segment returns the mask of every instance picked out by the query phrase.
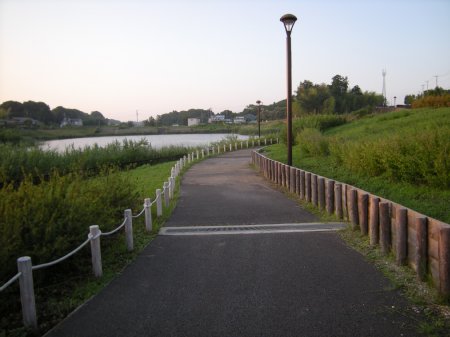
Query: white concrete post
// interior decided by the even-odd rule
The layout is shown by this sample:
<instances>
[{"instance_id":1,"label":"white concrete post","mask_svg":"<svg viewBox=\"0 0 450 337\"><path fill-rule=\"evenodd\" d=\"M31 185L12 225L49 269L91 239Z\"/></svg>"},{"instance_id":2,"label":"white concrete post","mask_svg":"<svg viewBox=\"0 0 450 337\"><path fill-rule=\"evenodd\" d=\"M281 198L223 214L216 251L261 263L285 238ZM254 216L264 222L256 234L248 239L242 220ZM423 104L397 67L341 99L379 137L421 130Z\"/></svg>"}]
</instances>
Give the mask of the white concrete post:
<instances>
[{"instance_id":1,"label":"white concrete post","mask_svg":"<svg viewBox=\"0 0 450 337\"><path fill-rule=\"evenodd\" d=\"M89 227L91 239L90 241L91 253L91 257L93 272L94 276L98 278L102 276L102 264L101 253L100 236L101 232L98 225L94 225Z\"/></svg>"},{"instance_id":2,"label":"white concrete post","mask_svg":"<svg viewBox=\"0 0 450 337\"><path fill-rule=\"evenodd\" d=\"M209 146L208 146L206 155L209 156L210 154L210 150Z\"/></svg>"},{"instance_id":3,"label":"white concrete post","mask_svg":"<svg viewBox=\"0 0 450 337\"><path fill-rule=\"evenodd\" d=\"M34 290L32 268L32 262L30 257L26 256L18 258L17 262L18 270L21 274L19 278L20 292L21 302L22 308L23 322L26 327L36 330L38 326L37 321Z\"/></svg>"},{"instance_id":4,"label":"white concrete post","mask_svg":"<svg viewBox=\"0 0 450 337\"><path fill-rule=\"evenodd\" d=\"M150 198L146 198L144 201L144 205L145 223L145 227L148 232L151 232L152 230L152 221L151 204L151 200Z\"/></svg>"},{"instance_id":5,"label":"white concrete post","mask_svg":"<svg viewBox=\"0 0 450 337\"><path fill-rule=\"evenodd\" d=\"M157 217L163 216L161 215L163 214L162 207L162 196L161 189L157 189L156 191L156 195L157 213Z\"/></svg>"},{"instance_id":6,"label":"white concrete post","mask_svg":"<svg viewBox=\"0 0 450 337\"><path fill-rule=\"evenodd\" d=\"M212 154L215 155L215 148L213 145L212 150Z\"/></svg>"},{"instance_id":7,"label":"white concrete post","mask_svg":"<svg viewBox=\"0 0 450 337\"><path fill-rule=\"evenodd\" d=\"M205 156L205 152L203 148L201 151L201 154L203 160Z\"/></svg>"},{"instance_id":8,"label":"white concrete post","mask_svg":"<svg viewBox=\"0 0 450 337\"><path fill-rule=\"evenodd\" d=\"M270 142L271 146L273 143L273 139L271 137Z\"/></svg>"},{"instance_id":9,"label":"white concrete post","mask_svg":"<svg viewBox=\"0 0 450 337\"><path fill-rule=\"evenodd\" d=\"M132 251L134 247L133 246L133 238L132 219L132 213L131 209L126 209L124 213L125 215L126 220L125 225L125 233L127 250L130 251Z\"/></svg>"},{"instance_id":10,"label":"white concrete post","mask_svg":"<svg viewBox=\"0 0 450 337\"><path fill-rule=\"evenodd\" d=\"M264 141L265 145L267 145L267 138L265 138Z\"/></svg>"},{"instance_id":11,"label":"white concrete post","mask_svg":"<svg viewBox=\"0 0 450 337\"><path fill-rule=\"evenodd\" d=\"M169 193L168 188L169 190L169 184L168 182L164 182L163 188L164 200L164 206L167 207L169 206L169 201L170 203L169 197Z\"/></svg>"},{"instance_id":12,"label":"white concrete post","mask_svg":"<svg viewBox=\"0 0 450 337\"><path fill-rule=\"evenodd\" d=\"M232 149L232 143L230 143L229 146L229 150L231 153Z\"/></svg>"},{"instance_id":13,"label":"white concrete post","mask_svg":"<svg viewBox=\"0 0 450 337\"><path fill-rule=\"evenodd\" d=\"M197 160L199 160L200 159L199 150L196 151L197 156Z\"/></svg>"},{"instance_id":14,"label":"white concrete post","mask_svg":"<svg viewBox=\"0 0 450 337\"><path fill-rule=\"evenodd\" d=\"M169 177L168 179L169 195L169 196L170 201L173 197L173 188L172 177Z\"/></svg>"}]
</instances>

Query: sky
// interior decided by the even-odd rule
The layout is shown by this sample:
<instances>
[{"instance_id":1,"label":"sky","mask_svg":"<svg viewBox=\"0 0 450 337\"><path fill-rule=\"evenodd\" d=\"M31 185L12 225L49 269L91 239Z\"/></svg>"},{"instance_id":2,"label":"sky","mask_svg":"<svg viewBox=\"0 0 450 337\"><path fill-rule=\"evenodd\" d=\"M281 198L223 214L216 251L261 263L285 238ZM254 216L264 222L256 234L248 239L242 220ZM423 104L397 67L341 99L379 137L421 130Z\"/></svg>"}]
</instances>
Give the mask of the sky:
<instances>
[{"instance_id":1,"label":"sky","mask_svg":"<svg viewBox=\"0 0 450 337\"><path fill-rule=\"evenodd\" d=\"M450 0L314 0L74 0L0 0L0 101L43 101L53 109L58 106L78 109L85 112L100 111L106 117L123 121L136 120L136 110L140 120L165 113L193 108L211 109L215 114L227 109L237 113L259 100L268 105L286 97L286 33L279 18L286 13L294 14L298 19L292 31L292 79L294 92L301 81L309 80L315 83L331 83L331 78L337 74L348 77L350 88L358 84L363 91L382 92L382 69L386 69L386 91L388 100L392 105L395 95L397 104L402 104L405 94L416 94L435 87L437 78L439 87L450 88Z\"/></svg>"}]
</instances>

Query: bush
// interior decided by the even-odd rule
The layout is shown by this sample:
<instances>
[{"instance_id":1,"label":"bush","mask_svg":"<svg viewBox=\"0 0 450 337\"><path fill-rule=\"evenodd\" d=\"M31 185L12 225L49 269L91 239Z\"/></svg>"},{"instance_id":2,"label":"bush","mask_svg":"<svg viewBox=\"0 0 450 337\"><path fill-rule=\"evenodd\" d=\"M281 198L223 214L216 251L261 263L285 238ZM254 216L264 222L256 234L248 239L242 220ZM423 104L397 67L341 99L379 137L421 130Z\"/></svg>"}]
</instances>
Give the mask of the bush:
<instances>
[{"instance_id":1,"label":"bush","mask_svg":"<svg viewBox=\"0 0 450 337\"><path fill-rule=\"evenodd\" d=\"M324 156L329 154L329 143L326 137L324 137L320 131L316 129L312 128L305 128L297 135L296 139L296 143L299 144L300 150L300 154L303 156Z\"/></svg>"},{"instance_id":2,"label":"bush","mask_svg":"<svg viewBox=\"0 0 450 337\"><path fill-rule=\"evenodd\" d=\"M412 106L412 108L416 108L431 107L435 108L444 107L450 107L450 94L443 94L445 95L434 96L428 95L430 96L424 96L424 97L413 101Z\"/></svg>"},{"instance_id":3,"label":"bush","mask_svg":"<svg viewBox=\"0 0 450 337\"><path fill-rule=\"evenodd\" d=\"M123 217L123 210L132 207L138 201L134 191L135 187L132 182L122 176L108 172L103 172L97 179L83 179L81 175L71 174L64 176L53 174L49 180L37 185L33 183L33 178L28 176L17 186L9 184L0 189L0 256L1 269L0 279L4 280L16 273L16 259L20 256L31 256L34 264L52 261L56 258L64 255L73 249L86 239L89 226L95 224L100 225L103 230L111 229L117 225ZM65 270L76 272L79 268L75 260L70 259L62 265Z\"/></svg>"}]
</instances>

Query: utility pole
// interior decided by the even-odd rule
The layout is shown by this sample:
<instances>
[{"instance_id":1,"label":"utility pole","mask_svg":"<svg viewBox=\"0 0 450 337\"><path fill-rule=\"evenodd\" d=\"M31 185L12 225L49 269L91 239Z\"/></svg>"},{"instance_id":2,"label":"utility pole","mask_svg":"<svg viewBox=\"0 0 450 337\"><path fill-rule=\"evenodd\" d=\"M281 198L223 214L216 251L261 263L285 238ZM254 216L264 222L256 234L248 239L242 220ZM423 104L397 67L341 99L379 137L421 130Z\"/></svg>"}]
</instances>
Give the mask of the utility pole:
<instances>
[{"instance_id":1,"label":"utility pole","mask_svg":"<svg viewBox=\"0 0 450 337\"><path fill-rule=\"evenodd\" d=\"M426 81L427 87L427 92L429 89L429 80Z\"/></svg>"},{"instance_id":2,"label":"utility pole","mask_svg":"<svg viewBox=\"0 0 450 337\"><path fill-rule=\"evenodd\" d=\"M136 110L136 122L139 123L138 112L138 110Z\"/></svg>"},{"instance_id":3,"label":"utility pole","mask_svg":"<svg viewBox=\"0 0 450 337\"><path fill-rule=\"evenodd\" d=\"M436 89L438 86L438 79L439 75L434 75L433 77L437 78L436 79Z\"/></svg>"}]
</instances>

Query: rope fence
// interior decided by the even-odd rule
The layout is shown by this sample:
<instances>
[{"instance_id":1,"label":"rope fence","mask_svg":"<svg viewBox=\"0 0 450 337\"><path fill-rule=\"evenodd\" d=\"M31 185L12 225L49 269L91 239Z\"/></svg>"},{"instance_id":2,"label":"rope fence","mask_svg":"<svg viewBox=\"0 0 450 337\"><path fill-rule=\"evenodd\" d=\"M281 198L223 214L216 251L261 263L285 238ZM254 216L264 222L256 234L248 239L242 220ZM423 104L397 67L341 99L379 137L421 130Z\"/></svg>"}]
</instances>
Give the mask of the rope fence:
<instances>
[{"instance_id":1,"label":"rope fence","mask_svg":"<svg viewBox=\"0 0 450 337\"><path fill-rule=\"evenodd\" d=\"M163 203L165 208L170 207L170 201L175 195L176 179L183 170L196 160L200 160L212 155L219 154L221 149L219 145L211 146L190 153L180 158L172 168L170 177L164 183L162 189L155 190L155 197L152 202L149 197L144 200L144 207L138 214L132 215L131 209L124 210L124 220L118 227L108 232L102 232L97 225L90 226L88 236L86 240L73 250L65 255L53 261L33 266L30 257L26 256L17 258L18 273L0 287L0 293L19 279L20 294L22 307L23 322L26 327L36 331L38 326L35 302L33 279L33 271L51 267L64 261L74 255L90 243L91 249L92 265L93 273L97 278L102 276L102 268L100 238L112 235L124 228L127 250L132 251L134 247L133 242L133 219L145 215L145 227L148 232L152 232L152 216L151 207L156 204L156 213L157 217L161 217L163 213ZM239 147L238 142L223 145L223 152L236 150L239 148L243 149L245 144L248 149L250 145L255 146L255 140L250 144L248 139L245 142L241 141ZM256 146L261 146L261 139L258 139ZM264 144L267 144L267 139L264 139ZM269 143L274 144L271 138Z\"/></svg>"}]
</instances>

